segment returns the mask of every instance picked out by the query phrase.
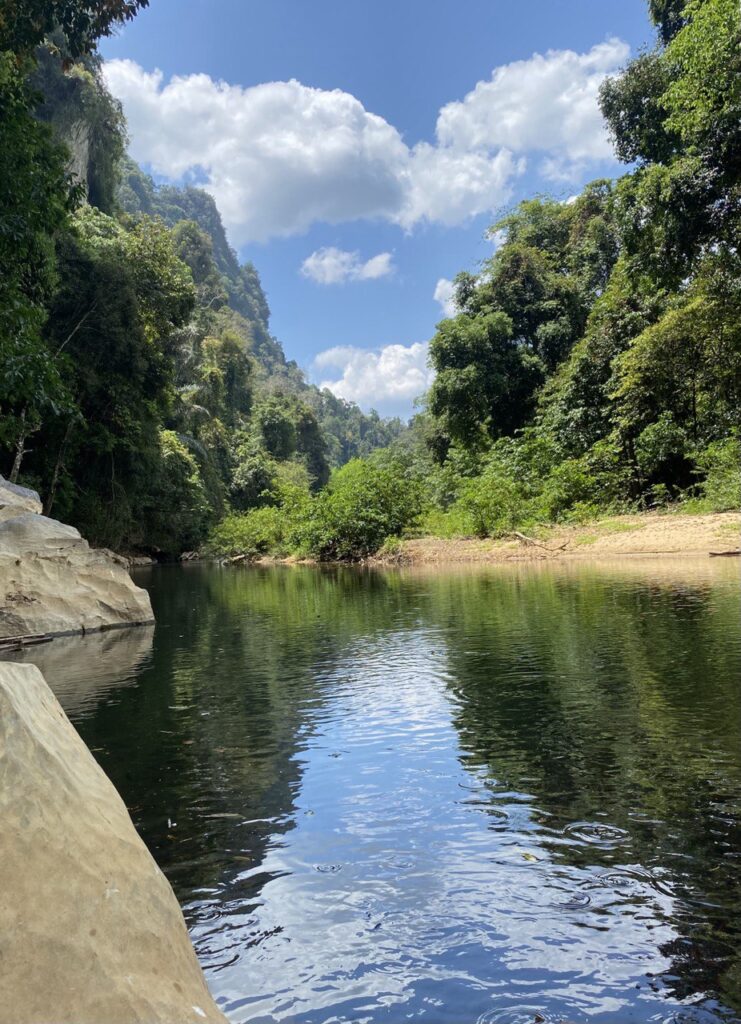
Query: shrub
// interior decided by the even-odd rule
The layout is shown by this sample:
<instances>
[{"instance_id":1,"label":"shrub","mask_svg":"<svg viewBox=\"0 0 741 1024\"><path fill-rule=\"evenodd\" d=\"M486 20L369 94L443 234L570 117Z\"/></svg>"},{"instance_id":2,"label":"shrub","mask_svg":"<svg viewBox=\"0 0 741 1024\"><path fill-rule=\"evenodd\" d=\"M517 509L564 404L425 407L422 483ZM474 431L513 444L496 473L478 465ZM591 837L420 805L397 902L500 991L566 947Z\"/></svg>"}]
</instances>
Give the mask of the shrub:
<instances>
[{"instance_id":1,"label":"shrub","mask_svg":"<svg viewBox=\"0 0 741 1024\"><path fill-rule=\"evenodd\" d=\"M379 558L392 560L398 558L402 552L402 541L400 537L387 537L376 553Z\"/></svg>"},{"instance_id":2,"label":"shrub","mask_svg":"<svg viewBox=\"0 0 741 1024\"><path fill-rule=\"evenodd\" d=\"M295 538L298 545L321 559L357 560L376 552L387 537L399 535L417 521L423 507L420 483L406 477L400 467L395 465L380 466L357 458L335 472L327 488L314 499L297 527Z\"/></svg>"},{"instance_id":3,"label":"shrub","mask_svg":"<svg viewBox=\"0 0 741 1024\"><path fill-rule=\"evenodd\" d=\"M243 514L235 514L228 516L212 530L208 543L209 552L216 555L234 556L242 554L253 557L269 553L278 553L285 539L285 519L280 508L269 506L255 509Z\"/></svg>"},{"instance_id":4,"label":"shrub","mask_svg":"<svg viewBox=\"0 0 741 1024\"><path fill-rule=\"evenodd\" d=\"M501 471L497 465L491 465L480 476L467 481L462 485L460 496L455 506L470 524L470 531L481 537L496 537L513 531L529 516L529 504L515 480Z\"/></svg>"},{"instance_id":5,"label":"shrub","mask_svg":"<svg viewBox=\"0 0 741 1024\"><path fill-rule=\"evenodd\" d=\"M699 485L700 497L687 501L686 506L689 511L708 512L718 512L735 510L741 507L741 440L736 436L709 444L696 458L699 471L706 477Z\"/></svg>"},{"instance_id":6,"label":"shrub","mask_svg":"<svg viewBox=\"0 0 741 1024\"><path fill-rule=\"evenodd\" d=\"M582 520L598 513L600 509L600 491L599 480L590 470L584 458L580 459L568 459L553 468L545 480L538 501L541 517L551 522L566 518Z\"/></svg>"},{"instance_id":7,"label":"shrub","mask_svg":"<svg viewBox=\"0 0 741 1024\"><path fill-rule=\"evenodd\" d=\"M420 530L421 534L448 539L458 537L464 537L471 534L473 530L470 518L457 502L446 510L434 507L428 510L424 515L420 523Z\"/></svg>"}]
</instances>

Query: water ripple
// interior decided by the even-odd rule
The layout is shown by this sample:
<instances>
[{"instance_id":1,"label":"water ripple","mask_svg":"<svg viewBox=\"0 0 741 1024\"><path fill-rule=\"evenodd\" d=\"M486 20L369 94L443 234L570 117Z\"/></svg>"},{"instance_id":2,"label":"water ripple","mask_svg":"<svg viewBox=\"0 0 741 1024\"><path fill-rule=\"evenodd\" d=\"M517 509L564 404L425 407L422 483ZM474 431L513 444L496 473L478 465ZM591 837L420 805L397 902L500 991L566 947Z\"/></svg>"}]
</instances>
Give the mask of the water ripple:
<instances>
[{"instance_id":1,"label":"water ripple","mask_svg":"<svg viewBox=\"0 0 741 1024\"><path fill-rule=\"evenodd\" d=\"M562 568L500 570L479 574L390 575L296 567L231 573L195 567L149 574L157 623L151 654L117 643L96 691L88 645L65 644L58 674L78 726L121 791L153 853L176 888L211 988L233 1024L475 1024L717 1024L738 1020L741 961L741 742L741 651L736 578L700 584Z\"/></svg>"}]
</instances>

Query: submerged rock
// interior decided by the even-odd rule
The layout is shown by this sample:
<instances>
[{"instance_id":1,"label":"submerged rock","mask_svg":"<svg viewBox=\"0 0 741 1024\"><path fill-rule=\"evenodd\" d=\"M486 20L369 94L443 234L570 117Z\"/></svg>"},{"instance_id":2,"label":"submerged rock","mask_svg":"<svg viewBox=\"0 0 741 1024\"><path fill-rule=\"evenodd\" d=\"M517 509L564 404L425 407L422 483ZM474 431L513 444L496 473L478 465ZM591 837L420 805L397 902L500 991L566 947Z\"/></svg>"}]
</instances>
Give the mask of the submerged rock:
<instances>
[{"instance_id":1,"label":"submerged rock","mask_svg":"<svg viewBox=\"0 0 741 1024\"><path fill-rule=\"evenodd\" d=\"M20 1024L223 1024L225 1020L209 994L176 899L168 883L137 834L121 798L73 728L35 665L0 664L0 822L0 1003L2 1018Z\"/></svg>"},{"instance_id":2,"label":"submerged rock","mask_svg":"<svg viewBox=\"0 0 741 1024\"><path fill-rule=\"evenodd\" d=\"M11 485L0 476L0 639L41 634L61 635L135 624L150 623L154 620L147 591L136 586L129 575L127 561L105 549L92 549L76 529L41 515L41 504L35 492Z\"/></svg>"}]
</instances>

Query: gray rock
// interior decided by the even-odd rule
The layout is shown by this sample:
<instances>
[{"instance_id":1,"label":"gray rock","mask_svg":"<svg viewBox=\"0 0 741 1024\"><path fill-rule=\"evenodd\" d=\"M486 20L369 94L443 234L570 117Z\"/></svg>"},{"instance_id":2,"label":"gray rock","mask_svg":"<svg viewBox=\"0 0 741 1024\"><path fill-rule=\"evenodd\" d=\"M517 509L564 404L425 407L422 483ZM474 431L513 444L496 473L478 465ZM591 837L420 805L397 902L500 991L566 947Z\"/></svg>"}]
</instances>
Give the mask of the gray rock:
<instances>
[{"instance_id":1,"label":"gray rock","mask_svg":"<svg viewBox=\"0 0 741 1024\"><path fill-rule=\"evenodd\" d=\"M71 547L89 547L75 528L38 514L25 512L0 523L0 554L5 553L20 555L28 553L55 552Z\"/></svg>"},{"instance_id":2,"label":"gray rock","mask_svg":"<svg viewBox=\"0 0 741 1024\"><path fill-rule=\"evenodd\" d=\"M62 635L133 624L152 623L153 616L148 593L134 584L127 570L127 561L108 551L92 549L74 528L37 514L25 512L0 523L0 639L39 634Z\"/></svg>"},{"instance_id":3,"label":"gray rock","mask_svg":"<svg viewBox=\"0 0 741 1024\"><path fill-rule=\"evenodd\" d=\"M0 475L0 522L28 512L38 514L42 513L42 503L37 492L27 488L11 483Z\"/></svg>"},{"instance_id":4,"label":"gray rock","mask_svg":"<svg viewBox=\"0 0 741 1024\"><path fill-rule=\"evenodd\" d=\"M0 953L0 1016L17 1024L225 1024L225 1020L209 994L176 899L168 883L137 834L121 798L80 739L35 665L0 664Z\"/></svg>"}]
</instances>

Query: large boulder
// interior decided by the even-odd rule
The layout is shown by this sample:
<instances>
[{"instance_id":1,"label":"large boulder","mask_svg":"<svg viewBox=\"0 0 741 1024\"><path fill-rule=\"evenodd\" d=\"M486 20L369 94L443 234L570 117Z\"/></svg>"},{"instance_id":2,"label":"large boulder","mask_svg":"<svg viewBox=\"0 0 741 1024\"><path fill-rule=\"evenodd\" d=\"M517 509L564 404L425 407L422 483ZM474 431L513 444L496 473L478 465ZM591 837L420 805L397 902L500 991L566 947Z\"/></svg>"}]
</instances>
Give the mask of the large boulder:
<instances>
[{"instance_id":1,"label":"large boulder","mask_svg":"<svg viewBox=\"0 0 741 1024\"><path fill-rule=\"evenodd\" d=\"M21 1024L225 1024L225 1020L209 994L176 899L168 883L137 834L120 796L76 733L35 665L0 664L0 971L0 1018Z\"/></svg>"},{"instance_id":2,"label":"large boulder","mask_svg":"<svg viewBox=\"0 0 741 1024\"><path fill-rule=\"evenodd\" d=\"M40 634L61 635L152 622L153 614L148 593L134 584L129 574L127 561L107 550L92 549L76 529L31 511L24 510L0 522L0 639ZM0 501L4 488L0 485Z\"/></svg>"}]
</instances>

